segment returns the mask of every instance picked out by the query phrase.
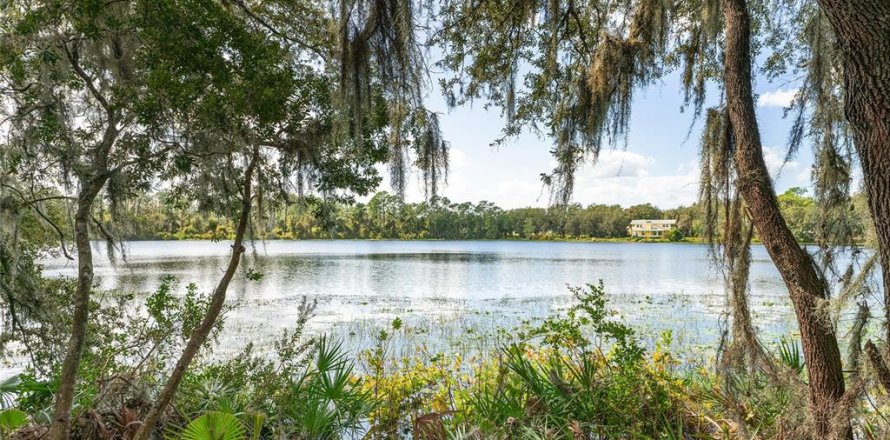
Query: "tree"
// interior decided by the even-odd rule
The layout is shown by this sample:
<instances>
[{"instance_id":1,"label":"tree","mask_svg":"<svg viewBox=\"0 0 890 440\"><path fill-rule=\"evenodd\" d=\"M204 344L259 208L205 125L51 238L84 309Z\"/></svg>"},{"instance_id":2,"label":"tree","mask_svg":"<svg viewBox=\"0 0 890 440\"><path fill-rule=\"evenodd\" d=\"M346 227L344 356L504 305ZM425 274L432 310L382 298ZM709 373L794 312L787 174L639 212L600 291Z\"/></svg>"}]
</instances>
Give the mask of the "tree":
<instances>
[{"instance_id":1,"label":"tree","mask_svg":"<svg viewBox=\"0 0 890 440\"><path fill-rule=\"evenodd\" d=\"M259 148L255 148L253 156L248 159L241 179L243 186L240 197L241 201L241 207L230 258L224 273L220 279L211 297L211 302L200 323L192 332L171 374L157 398L142 422L134 438L139 439L146 439L151 438L152 433L161 415L173 399L177 389L184 376L187 369L214 327L225 303L227 289L237 270L242 256L245 251L244 243L247 236L248 226L252 208L252 193L256 169L260 160L259 153Z\"/></svg>"},{"instance_id":2,"label":"tree","mask_svg":"<svg viewBox=\"0 0 890 440\"><path fill-rule=\"evenodd\" d=\"M662 218L662 211L648 203L645 204L635 205L626 209L626 213L628 217L628 221L635 219L658 219Z\"/></svg>"},{"instance_id":3,"label":"tree","mask_svg":"<svg viewBox=\"0 0 890 440\"><path fill-rule=\"evenodd\" d=\"M778 201L784 217L785 217L790 228L797 239L802 242L813 242L816 238L816 207L813 199L806 196L806 189L795 187L788 189L785 193L778 195Z\"/></svg>"},{"instance_id":4,"label":"tree","mask_svg":"<svg viewBox=\"0 0 890 440\"><path fill-rule=\"evenodd\" d=\"M159 52L160 65L187 65L195 75L179 75L184 83L176 87L195 92L181 97L189 104L181 114L182 141L187 147L168 179L206 211L237 214L234 244L227 269L214 291L208 311L190 338L166 383L134 437L141 440L150 438L160 417L173 398L185 372L207 338L222 309L229 284L241 260L248 231L262 225L268 208L291 202L288 188L320 194L326 201L319 205L327 217L331 212L327 200L351 201L353 194L365 195L381 181L374 166L388 159L394 183L399 194L403 194L407 151L413 147L429 195L434 196L447 164L447 145L440 137L436 115L422 107L422 81L411 74L417 60L411 2L342 2L333 17L324 9L286 3L228 4L203 3L199 9L191 5L159 5L160 17L184 17L157 23L169 35L203 34L206 38L197 48L183 48L171 43ZM381 196L384 213L393 215L402 198ZM281 20L291 14L306 14L317 27ZM196 50L208 57L196 63L190 52ZM398 218L388 215L387 227ZM305 42L325 42L321 47Z\"/></svg>"},{"instance_id":5,"label":"tree","mask_svg":"<svg viewBox=\"0 0 890 440\"><path fill-rule=\"evenodd\" d=\"M155 123L164 116L161 108L155 105L159 97L150 80L156 72L143 55L151 52L151 39L138 27L137 6L127 3L42 1L38 2L7 2L0 24L2 45L0 70L4 103L9 105L9 116L4 119L8 134L4 149L4 161L25 187L31 189L55 185L72 191L74 241L77 252L77 286L73 301L73 323L56 395L52 439L68 438L69 419L81 355L85 343L93 275L91 241L93 228L103 234L108 234L93 215L94 201L104 192L112 207L135 190L143 188L164 162L163 157L176 146L152 140L164 137Z\"/></svg>"},{"instance_id":6,"label":"tree","mask_svg":"<svg viewBox=\"0 0 890 440\"><path fill-rule=\"evenodd\" d=\"M110 243L115 239L104 220L95 216L95 201L103 191L114 213L123 199L147 188L157 176L177 188L178 203L236 218L239 226L248 224L252 207L263 213L272 202L289 203L291 191L308 189L326 198L348 200L352 193L365 194L380 183L374 164L390 161L398 190L402 192L409 151L413 150L430 194L434 194L447 164L447 145L439 135L436 116L422 108L422 80L415 75L419 50L413 42L412 3L344 1L334 13L321 5L269 2L112 2L47 0L39 2L13 2L4 6L0 60L4 103L11 110L4 122L4 163L33 194L40 183L74 191L74 233L78 256L78 285L74 303L74 323L57 394L52 438L66 438L79 365L86 335L92 279L91 240L97 232ZM195 331L152 414L163 411L190 360L206 338L205 325ZM236 246L230 266L213 295L214 307L224 301L226 287L241 257ZM211 307L204 321L212 324L219 310ZM151 434L152 423L145 423L139 436ZM242 229L236 229L236 238L246 239Z\"/></svg>"},{"instance_id":7,"label":"tree","mask_svg":"<svg viewBox=\"0 0 890 440\"><path fill-rule=\"evenodd\" d=\"M887 166L890 161L890 78L890 4L880 1L876 2L864 0L849 2L830 0L819 0L818 3L833 28L843 72L844 104L844 116L850 125L863 174L863 179L869 207L877 234L882 271L884 296L885 341L890 341L890 175L887 171Z\"/></svg>"},{"instance_id":8,"label":"tree","mask_svg":"<svg viewBox=\"0 0 890 440\"><path fill-rule=\"evenodd\" d=\"M751 83L752 9L764 23L769 21L770 10L761 3L735 0L668 3L656 0L641 0L632 2L517 2L507 5L497 2L450 2L445 9L443 30L435 36L446 52L443 64L457 73L443 84L453 103L482 98L502 108L507 121L503 136L510 137L526 127L553 138L556 167L541 180L554 189L554 202L564 206L570 199L576 169L585 161L595 161L603 145L622 143L627 133L633 93L670 71L679 69L687 103L696 116L703 110L708 80L722 85L726 105L710 110L706 126L725 141L702 143L711 146L723 145L715 162L732 168L735 178L729 193L737 192L746 205L732 226L737 232L743 224L741 213L746 211L784 280L797 314L809 376L809 405L817 437L830 435L832 410L839 402L845 386L834 328L816 315L818 303L828 298L828 286L810 255L798 244L782 216L764 160L754 108ZM848 186L843 177L844 165L832 151L824 150L829 179L817 179L817 190L833 203L824 206L841 206L848 198ZM720 204L704 207L715 225ZM834 120L827 118L820 131L825 132ZM737 262L746 259L744 251L732 258ZM741 289L747 279L732 282ZM746 236L733 233L720 238ZM836 241L825 240L827 246L836 245Z\"/></svg>"},{"instance_id":9,"label":"tree","mask_svg":"<svg viewBox=\"0 0 890 440\"><path fill-rule=\"evenodd\" d=\"M829 296L828 287L809 254L799 245L782 217L763 154L754 106L751 72L751 23L747 5L744 0L723 0L723 10L726 27L724 84L726 89L728 121L731 125L735 150L733 160L738 173L737 188L749 208L751 219L772 259L784 280L796 312L809 379L809 405L815 425L814 433L821 438L835 437L832 427L833 410L839 403L844 393L844 379L839 348L833 327L818 315L818 303ZM844 437L853 437L847 420Z\"/></svg>"}]
</instances>

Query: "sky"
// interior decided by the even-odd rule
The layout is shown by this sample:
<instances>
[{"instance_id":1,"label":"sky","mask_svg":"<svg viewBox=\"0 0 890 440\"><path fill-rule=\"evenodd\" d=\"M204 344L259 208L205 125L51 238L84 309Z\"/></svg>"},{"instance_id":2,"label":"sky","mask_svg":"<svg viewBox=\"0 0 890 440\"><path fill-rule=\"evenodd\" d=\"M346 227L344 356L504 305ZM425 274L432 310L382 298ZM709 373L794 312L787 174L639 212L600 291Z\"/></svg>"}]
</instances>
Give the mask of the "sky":
<instances>
[{"instance_id":1,"label":"sky","mask_svg":"<svg viewBox=\"0 0 890 440\"><path fill-rule=\"evenodd\" d=\"M635 91L627 148L604 148L597 163L585 166L577 176L573 201L585 205L597 203L627 205L650 203L661 208L670 208L695 203L698 190L698 143L702 126L700 119L690 132L693 114L680 112L683 99L678 75L671 75L647 89ZM443 136L450 144L450 166L447 185L440 193L454 202L476 202L487 200L507 209L530 206L543 207L549 203L549 194L540 181L540 174L551 170L554 164L549 152L552 147L551 139L527 133L514 138L498 148L490 145L499 136L504 124L498 108L485 109L481 103L448 110L439 90L433 89L427 99L427 107L439 113ZM776 191L780 193L791 187L809 187L812 153L804 147L794 159L783 164L791 121L782 115L796 92L792 83L773 84L759 77L753 88L758 95L757 110L766 162L775 180ZM424 191L415 172L406 192L406 202L418 202L424 200ZM389 184L385 178L380 190L389 190Z\"/></svg>"}]
</instances>

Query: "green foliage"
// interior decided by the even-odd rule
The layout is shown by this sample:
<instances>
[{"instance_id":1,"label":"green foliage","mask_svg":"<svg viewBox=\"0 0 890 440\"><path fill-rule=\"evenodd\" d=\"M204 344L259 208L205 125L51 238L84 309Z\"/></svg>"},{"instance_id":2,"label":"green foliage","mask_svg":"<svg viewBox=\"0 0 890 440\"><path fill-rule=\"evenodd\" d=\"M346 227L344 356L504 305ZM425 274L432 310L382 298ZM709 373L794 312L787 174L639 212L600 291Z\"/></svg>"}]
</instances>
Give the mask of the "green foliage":
<instances>
[{"instance_id":1,"label":"green foliage","mask_svg":"<svg viewBox=\"0 0 890 440\"><path fill-rule=\"evenodd\" d=\"M806 196L806 189L794 187L789 189L784 193L778 196L778 200L784 216L789 227L798 239L803 242L814 242L816 235L816 227L818 215L818 208L812 198Z\"/></svg>"},{"instance_id":2,"label":"green foliage","mask_svg":"<svg viewBox=\"0 0 890 440\"><path fill-rule=\"evenodd\" d=\"M682 232L681 233L679 229L672 229L668 235L668 240L674 242L682 241L685 238Z\"/></svg>"},{"instance_id":3,"label":"green foliage","mask_svg":"<svg viewBox=\"0 0 890 440\"><path fill-rule=\"evenodd\" d=\"M519 346L512 346L503 352L506 374L501 389L482 389L471 398L470 407L477 423L493 432L513 433L521 427L542 433L552 430L560 438L573 438L573 430L606 437L633 435L653 438L665 431L664 418L674 419L676 412L672 409L667 390L657 377L640 365L615 363L592 352L569 357L555 353L536 355Z\"/></svg>"},{"instance_id":4,"label":"green foliage","mask_svg":"<svg viewBox=\"0 0 890 440\"><path fill-rule=\"evenodd\" d=\"M259 440L261 436L263 427L266 420L266 416L261 413L254 413L248 418L249 423L250 431L249 429L250 435L249 440Z\"/></svg>"},{"instance_id":5,"label":"green foliage","mask_svg":"<svg viewBox=\"0 0 890 440\"><path fill-rule=\"evenodd\" d=\"M670 396L669 389L662 373L646 364L643 350L634 339L632 329L619 322L611 320L603 287L599 285L571 289L578 302L564 317L551 317L527 336L540 337L549 349L539 349L527 343L512 344L502 351L497 381L482 381L469 391L468 411L470 420L488 432L504 437L536 434L549 438L624 437L658 438L669 433L678 426L684 430L685 425Z\"/></svg>"},{"instance_id":6,"label":"green foliage","mask_svg":"<svg viewBox=\"0 0 890 440\"><path fill-rule=\"evenodd\" d=\"M434 198L427 202L406 203L390 193L379 192L367 203L340 203L309 199L291 205L270 210L264 231L258 233L262 238L283 239L528 239L538 240L559 239L585 240L626 238L629 221L641 218L672 218L678 220L677 227L666 239L681 242L688 237L703 237L706 225L701 215L702 204L663 210L648 204L631 206L626 208L616 205L570 205L564 208L521 208L504 210L489 202L469 203L454 203L446 198ZM134 203L122 203L121 214L130 220L120 231L121 236L134 239L231 239L234 233L232 221L222 217L204 214L189 204L173 207L158 201L164 194L139 197ZM779 194L780 207L792 232L803 242L815 240L817 209L813 199L803 194ZM863 241L874 233L866 216L867 208L851 210L848 217L855 238ZM717 214L712 220L713 233L719 235L724 217ZM721 207L712 212L719 214Z\"/></svg>"},{"instance_id":7,"label":"green foliage","mask_svg":"<svg viewBox=\"0 0 890 440\"><path fill-rule=\"evenodd\" d=\"M249 268L248 267L246 276L248 280L257 282L261 281L264 275L263 273L257 271L257 270L253 268Z\"/></svg>"},{"instance_id":8,"label":"green foliage","mask_svg":"<svg viewBox=\"0 0 890 440\"><path fill-rule=\"evenodd\" d=\"M765 438L777 438L784 432L801 430L806 421L806 411L805 406L798 404L806 399L806 392L793 382L778 383L761 373L742 372L728 377L722 383L706 376L696 378L695 382L689 385L690 398L691 403L702 408L711 407L711 411L718 411L743 421L745 428L751 432L757 432Z\"/></svg>"},{"instance_id":9,"label":"green foliage","mask_svg":"<svg viewBox=\"0 0 890 440\"><path fill-rule=\"evenodd\" d=\"M563 439L588 438L670 438L670 434L696 432L686 421L668 370L672 362L669 356L658 350L649 361L630 328L613 319L602 284L572 289L577 303L565 314L550 317L540 326L518 336L522 341L470 360L418 350L417 355L388 360L389 341L408 328L381 331L376 348L364 354L367 371L363 385L378 403L369 417L371 438L391 438L410 432L415 436L432 435L437 438L475 431L478 438L538 438Z\"/></svg>"},{"instance_id":10,"label":"green foliage","mask_svg":"<svg viewBox=\"0 0 890 440\"><path fill-rule=\"evenodd\" d=\"M15 397L21 384L21 379L19 375L15 375L0 381L0 408L7 408L12 406Z\"/></svg>"},{"instance_id":11,"label":"green foliage","mask_svg":"<svg viewBox=\"0 0 890 440\"><path fill-rule=\"evenodd\" d=\"M288 418L292 421L294 432L309 438L322 439L333 439L358 428L363 417L370 408L368 397L363 391L353 375L354 364L347 356L341 343L329 338L322 338L319 342L318 350L314 361L290 386L288 395L289 405L283 408Z\"/></svg>"},{"instance_id":12,"label":"green foliage","mask_svg":"<svg viewBox=\"0 0 890 440\"><path fill-rule=\"evenodd\" d=\"M335 238L364 239L573 239L579 240L621 238L626 236L628 223L635 218L676 218L683 236L694 236L698 234L697 206L661 210L648 204L623 208L618 205L592 205L585 207L575 204L562 208L523 208L504 210L489 202L469 203L454 203L446 198L436 197L426 202L406 203L388 192L379 192L366 203L339 203L307 198L295 204L269 209L265 230L257 234L264 238L290 239ZM130 220L120 234L133 239L209 239L232 238L234 227L231 221L221 217L203 214L195 205L169 206L161 201L165 194L143 196L132 203L123 203L121 213Z\"/></svg>"},{"instance_id":13,"label":"green foliage","mask_svg":"<svg viewBox=\"0 0 890 440\"><path fill-rule=\"evenodd\" d=\"M0 439L5 439L12 432L28 424L28 415L23 411L14 408L11 408L0 411Z\"/></svg>"},{"instance_id":14,"label":"green foliage","mask_svg":"<svg viewBox=\"0 0 890 440\"><path fill-rule=\"evenodd\" d=\"M283 335L275 344L275 355L272 360L268 355L255 354L251 345L233 359L200 365L186 376L176 400L176 406L195 416L211 411L220 411L237 415L249 429L252 438L270 429L286 437L324 439L340 438L341 434L355 430L373 405L356 376L353 364L340 343L331 338L314 339L303 336L303 326L313 310L313 304L305 302L296 327Z\"/></svg>"},{"instance_id":15,"label":"green foliage","mask_svg":"<svg viewBox=\"0 0 890 440\"><path fill-rule=\"evenodd\" d=\"M134 398L139 397L153 376L165 370L165 365L179 352L181 345L204 314L208 303L206 296L200 294L195 285L189 285L183 294L177 294L175 277L165 277L156 291L144 297L144 303L134 295L116 291L99 292L90 307L94 319L89 322L88 344L84 352L79 371L78 395L75 402L79 409L118 405L119 392ZM3 334L7 343L20 343L22 348L10 353L30 360L26 373L4 382L4 398L15 392L17 405L31 414L38 420L48 420L57 383L56 373L60 367L70 323L70 296L73 291L72 279L48 279L38 276L36 280L40 286L48 286L43 292L42 313L20 324L20 331ZM222 322L214 326L213 335L217 335L222 327Z\"/></svg>"},{"instance_id":16,"label":"green foliage","mask_svg":"<svg viewBox=\"0 0 890 440\"><path fill-rule=\"evenodd\" d=\"M0 16L0 79L3 94L0 193L0 289L4 327L0 347L29 355L29 373L0 386L4 407L14 401L40 424L51 401L71 322L73 280L43 278L36 260L52 241L68 239L71 195L92 209L94 228L112 245L111 223L120 222L123 236L222 239L233 235L232 216L247 163L259 163L252 220L257 236L284 238L622 238L630 218L676 217L681 223L671 241L701 232L692 207L663 211L651 205L582 207L568 203L578 166L597 157L603 144L626 141L633 92L679 67L687 102L700 112L708 79L718 77L720 21L715 2L614 1L588 2L446 2L440 11L444 26L431 34L446 49L442 64L455 74L443 81L450 105L481 98L505 110L507 138L526 128L551 136L558 167L541 179L557 188L556 209L503 210L489 203L455 203L435 197L448 165L448 147L440 135L438 116L422 107L424 57L416 38L417 6L411 1L343 1L332 7L315 2L142 1L7 1ZM494 367L497 380L480 374L464 401L454 397L442 412L462 411L463 421L509 437L636 437L683 436L683 411L669 398L662 364L649 365L632 329L610 318L602 285L572 290L578 304L529 333L546 348L526 342L505 347ZM335 438L356 428L380 403L393 404L381 424L401 425L434 394L440 407L456 381L429 369L421 377L399 370L395 381L386 377L384 344L404 329L400 318L379 333L373 398L339 342L302 340L304 317L279 343L274 363L246 349L242 358L194 367L177 399L187 414L203 413L182 434L187 439L244 438L247 432L237 416L251 416L251 437L261 436L263 414L272 414L285 437ZM177 296L173 278L166 278L141 308L135 292L95 292L79 371L75 416L109 411L109 406L144 401L207 309L208 301L191 283ZM807 51L767 59L771 73L801 65L808 77L793 104L797 109L790 155L807 132L817 140L815 201L796 188L779 197L783 212L797 238L827 246L863 236L861 218L849 215L850 155L841 106L842 96L829 22L805 1L783 41L802 42ZM394 188L402 196L412 149L431 201L405 205L400 197L378 192L367 204L330 203L368 194L381 183L375 164L389 162ZM725 386L750 398L754 420L777 420L787 399L754 376ZM804 368L797 346L781 341L780 359L799 374ZM702 161L713 180L725 180L726 155ZM157 185L170 190L144 208L133 197ZM11 408L0 415L4 435L22 422ZM773 26L765 4L751 5L764 30ZM716 230L718 208L708 210L707 231ZM324 197L289 204L307 189ZM723 125L709 123L706 135L721 135ZM263 276L250 267L245 277L258 282ZM388 396L376 384L397 384ZM446 384L431 393L428 379Z\"/></svg>"},{"instance_id":17,"label":"green foliage","mask_svg":"<svg viewBox=\"0 0 890 440\"><path fill-rule=\"evenodd\" d=\"M123 223L115 206L148 187L155 177L170 183L178 197L198 201L202 211L229 216L234 190L227 184L240 178L238 161L257 147L264 149L264 178L255 183L269 189L265 197L292 201L280 188L317 191L332 199L350 199L350 193L366 194L381 183L375 165L399 157L412 146L432 194L447 168L447 144L440 138L437 116L422 109L421 55L414 43L411 2L396 3L401 13L394 22L391 10L377 13L378 3L342 2L345 9L368 9L366 16L339 15L339 9L312 3L277 4L273 2L230 5L204 1L170 2L91 3L89 8L77 7L78 2L10 2L6 4L0 25L4 43L0 49L0 74L9 103L10 134L3 139L4 169L31 183L58 183L57 187L69 189L76 178L102 177L113 217ZM392 161L392 166L404 174L407 161ZM53 29L50 39L37 33L42 29ZM369 69L371 62L388 69ZM354 44L357 50L342 51Z\"/></svg>"},{"instance_id":18,"label":"green foliage","mask_svg":"<svg viewBox=\"0 0 890 440\"><path fill-rule=\"evenodd\" d=\"M304 301L296 326L274 343L274 353L256 353L251 345L234 358L210 362L202 361L190 369L175 399L178 416L167 419L167 432L188 439L305 438L336 440L362 431L370 439L433 431L445 436L475 431L484 438L703 438L735 429L734 421L740 412L748 428L768 436L801 422L802 407L789 404L804 395L793 384L777 385L762 374L739 374L722 383L708 370L688 362L675 372L676 362L665 349L671 345L670 334L664 334L650 354L641 347L632 328L618 321L608 306L608 296L601 283L571 290L575 305L526 332L514 332L520 341L473 359L422 351L417 356L395 356L389 347L393 340L411 329L397 317L378 335L378 347L360 356L365 369L359 372L342 344L330 338L306 338L302 332L314 306ZM140 389L154 389L150 378L159 371L153 368L132 369L134 359L116 363L90 353L82 377L102 383L100 378L131 371L128 388L116 392L106 385L92 388L85 383L77 412L86 421L97 411L117 420L136 420ZM52 420L42 411L51 403L52 385L25 375L5 387L37 425ZM152 318L139 324L179 335L182 305L168 297L173 295L174 281L168 278L146 304ZM777 357L794 370L802 371L802 359L796 344L780 341ZM120 342L141 345L142 334L132 333ZM146 364L163 363L164 356L149 359ZM883 429L869 421L874 432ZM157 350L166 351L164 341Z\"/></svg>"},{"instance_id":19,"label":"green foliage","mask_svg":"<svg viewBox=\"0 0 890 440\"><path fill-rule=\"evenodd\" d=\"M633 329L617 320L610 319L612 313L607 307L606 294L601 280L599 284L588 284L586 289L575 287L569 288L577 303L568 310L566 317L556 316L547 318L541 326L531 331L528 336L533 337L541 336L545 344L556 348L569 348L587 350L594 344L593 337L600 343L604 341L613 344L613 354L623 362L632 363L641 360L644 352L635 339Z\"/></svg>"},{"instance_id":20,"label":"green foliage","mask_svg":"<svg viewBox=\"0 0 890 440\"><path fill-rule=\"evenodd\" d=\"M22 410L31 415L34 421L40 423L48 423L51 419L51 408L52 400L57 384L57 380L41 380L35 379L31 374L22 373L3 382L8 385L5 390L5 395L8 399L7 403L12 404L13 402L18 409Z\"/></svg>"},{"instance_id":21,"label":"green foliage","mask_svg":"<svg viewBox=\"0 0 890 440\"><path fill-rule=\"evenodd\" d=\"M523 239L545 240L552 239L590 240L626 238L629 221L638 218L672 218L678 220L678 228L667 237L670 241L682 241L688 237L703 237L706 225L701 215L702 204L662 210L647 204L623 208L617 205L570 205L564 208L521 208L504 210L489 202L469 203L454 203L446 198L434 198L427 202L406 203L390 193L379 192L367 203L338 203L309 198L288 206L270 208L264 229L256 232L260 238L277 239ZM170 193L159 193L120 203L119 214L127 220L118 224L118 235L128 239L232 239L235 227L231 220L219 215L204 213L193 204L169 204L163 201ZM799 192L779 195L780 206L790 228L799 240L805 242L814 240L818 208L811 197ZM875 235L862 196L855 196L856 207L847 214L853 237L863 242ZM712 218L715 235L722 229L723 215ZM47 206L59 211L65 207L49 202ZM261 275L248 267L248 276L255 277ZM59 224L66 226L63 217Z\"/></svg>"},{"instance_id":22,"label":"green foliage","mask_svg":"<svg viewBox=\"0 0 890 440\"><path fill-rule=\"evenodd\" d=\"M697 115L704 100L705 80L720 78L715 47L720 30L719 9L709 2L611 1L595 2L526 1L506 6L500 2L481 4L471 1L447 2L440 15L445 24L433 40L442 47L444 54L441 64L453 72L441 82L449 105L458 105L479 100L502 110L506 121L499 143L528 129L547 136L554 144L551 152L557 164L553 171L542 175L542 181L554 188L554 204L567 206L575 181L575 171L585 163L595 162L604 145L626 143L633 94L671 71L682 70L682 83L687 105L692 104Z\"/></svg>"},{"instance_id":23,"label":"green foliage","mask_svg":"<svg viewBox=\"0 0 890 440\"><path fill-rule=\"evenodd\" d=\"M245 428L235 415L217 411L213 411L202 415L191 422L186 426L180 436L181 440L246 440Z\"/></svg>"},{"instance_id":24,"label":"green foliage","mask_svg":"<svg viewBox=\"0 0 890 440\"><path fill-rule=\"evenodd\" d=\"M779 358L782 364L799 375L803 372L805 367L798 343L795 341L790 341L783 337L782 337L779 342L778 350Z\"/></svg>"}]
</instances>

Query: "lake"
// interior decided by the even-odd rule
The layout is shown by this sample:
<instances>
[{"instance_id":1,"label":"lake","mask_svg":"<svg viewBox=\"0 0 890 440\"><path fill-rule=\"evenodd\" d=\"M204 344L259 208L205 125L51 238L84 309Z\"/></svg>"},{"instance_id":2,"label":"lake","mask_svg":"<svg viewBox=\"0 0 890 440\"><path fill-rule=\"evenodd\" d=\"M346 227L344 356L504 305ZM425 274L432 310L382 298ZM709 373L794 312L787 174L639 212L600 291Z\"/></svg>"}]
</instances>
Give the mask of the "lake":
<instances>
[{"instance_id":1,"label":"lake","mask_svg":"<svg viewBox=\"0 0 890 440\"><path fill-rule=\"evenodd\" d=\"M662 243L591 243L500 241L259 241L249 248L241 273L230 286L229 299L235 309L229 313L219 347L213 350L217 357L234 354L249 341L266 348L281 331L293 325L302 297L318 300L317 312L311 323L312 331L333 333L357 349L372 346L376 334L398 316L405 323L399 350L407 352L422 344L431 350L477 352L492 349L502 342L496 329L511 329L524 322L533 323L572 304L568 287L603 281L611 304L622 319L636 327L642 339L650 345L665 329L672 332L674 349L711 357L725 323L723 280L710 262L705 245ZM227 242L191 241L141 241L126 244L126 261L109 262L103 246L96 246L96 281L101 287L143 292L153 291L167 274L179 279L181 292L192 281L204 292L210 292L223 272L231 245ZM756 324L770 340L795 332L794 317L781 280L762 246L754 246L751 273L751 306ZM74 275L75 263L59 259L45 262L47 275ZM243 273L250 267L264 274L260 282L248 281Z\"/></svg>"}]
</instances>

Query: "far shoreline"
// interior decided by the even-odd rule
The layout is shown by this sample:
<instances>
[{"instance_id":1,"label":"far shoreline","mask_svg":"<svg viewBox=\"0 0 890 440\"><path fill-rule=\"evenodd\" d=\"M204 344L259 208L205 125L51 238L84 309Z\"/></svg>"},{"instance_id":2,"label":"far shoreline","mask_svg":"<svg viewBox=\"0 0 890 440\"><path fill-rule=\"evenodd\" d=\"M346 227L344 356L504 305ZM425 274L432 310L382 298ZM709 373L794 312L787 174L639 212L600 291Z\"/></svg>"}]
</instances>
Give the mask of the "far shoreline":
<instances>
[{"instance_id":1,"label":"far shoreline","mask_svg":"<svg viewBox=\"0 0 890 440\"><path fill-rule=\"evenodd\" d=\"M545 243L549 242L556 243L586 243L639 244L665 244L688 245L708 245L708 241L697 237L687 237L681 240L653 240L625 238L566 238L544 239L512 238L497 238L493 239L479 238L333 238L297 238L261 237L252 239L256 241L346 241L369 242L392 242L396 241L409 242L458 242L462 241L481 242L530 242ZM122 238L116 241L123 242L149 242L153 241L162 242L203 241L215 242L220 241L231 241L233 237L211 237L193 236L179 238L175 237L169 238L154 237L150 238ZM801 247L817 246L816 242L800 242ZM862 248L869 248L866 243L860 242L855 244ZM752 239L752 244L762 245L761 240ZM106 240L94 240L99 243Z\"/></svg>"},{"instance_id":2,"label":"far shoreline","mask_svg":"<svg viewBox=\"0 0 890 440\"><path fill-rule=\"evenodd\" d=\"M625 238L582 238L548 239L504 238L487 239L483 238L334 238L292 238L270 237L256 237L253 241L291 241L295 242L304 241L345 241L368 242L393 242L397 241L408 242L458 242L462 241L479 242L507 242L570 243L602 243L625 244L667 244L690 245L706 245L707 241L696 238L685 238L677 241L663 240L652 240ZM148 238L120 238L119 242L148 242L152 241L163 242L196 241L232 241L232 237L209 237L193 236L178 238L162 238L158 237Z\"/></svg>"}]
</instances>

